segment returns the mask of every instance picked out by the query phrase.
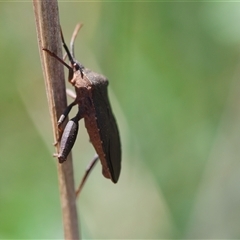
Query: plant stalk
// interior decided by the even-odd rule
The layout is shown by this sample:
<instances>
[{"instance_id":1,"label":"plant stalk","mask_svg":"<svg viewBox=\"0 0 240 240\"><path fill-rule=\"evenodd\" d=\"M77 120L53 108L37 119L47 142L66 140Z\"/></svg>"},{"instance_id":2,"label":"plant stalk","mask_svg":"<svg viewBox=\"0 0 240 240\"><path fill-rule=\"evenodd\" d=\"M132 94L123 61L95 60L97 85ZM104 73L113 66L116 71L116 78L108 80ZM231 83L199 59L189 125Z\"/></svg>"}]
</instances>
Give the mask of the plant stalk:
<instances>
[{"instance_id":1,"label":"plant stalk","mask_svg":"<svg viewBox=\"0 0 240 240\"><path fill-rule=\"evenodd\" d=\"M60 29L58 7L57 0L33 0L33 4L36 24L38 43L46 90L54 137L54 142L57 142L59 138L59 132L57 124L57 121L67 105L65 83L63 65L57 61L47 53L42 50L43 47L53 52L58 56L62 56L62 46L60 38ZM61 164L57 163L58 176L63 223L65 239L79 239L78 218L77 214L75 190L74 183L72 158L70 153L66 161ZM59 152L59 143L56 146L56 152Z\"/></svg>"}]
</instances>

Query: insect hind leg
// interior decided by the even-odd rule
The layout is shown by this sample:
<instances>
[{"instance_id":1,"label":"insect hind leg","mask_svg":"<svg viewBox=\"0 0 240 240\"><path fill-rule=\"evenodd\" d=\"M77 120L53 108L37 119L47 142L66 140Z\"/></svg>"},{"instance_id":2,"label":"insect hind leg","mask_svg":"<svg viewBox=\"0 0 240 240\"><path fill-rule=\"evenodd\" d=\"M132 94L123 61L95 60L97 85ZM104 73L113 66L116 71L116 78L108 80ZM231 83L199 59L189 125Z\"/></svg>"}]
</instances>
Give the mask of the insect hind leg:
<instances>
[{"instance_id":1,"label":"insect hind leg","mask_svg":"<svg viewBox=\"0 0 240 240\"><path fill-rule=\"evenodd\" d=\"M75 195L76 193L76 199L79 196L88 177L90 173L99 159L99 157L96 153L94 157L91 161L87 167L85 171L85 173L78 188L77 189Z\"/></svg>"}]
</instances>

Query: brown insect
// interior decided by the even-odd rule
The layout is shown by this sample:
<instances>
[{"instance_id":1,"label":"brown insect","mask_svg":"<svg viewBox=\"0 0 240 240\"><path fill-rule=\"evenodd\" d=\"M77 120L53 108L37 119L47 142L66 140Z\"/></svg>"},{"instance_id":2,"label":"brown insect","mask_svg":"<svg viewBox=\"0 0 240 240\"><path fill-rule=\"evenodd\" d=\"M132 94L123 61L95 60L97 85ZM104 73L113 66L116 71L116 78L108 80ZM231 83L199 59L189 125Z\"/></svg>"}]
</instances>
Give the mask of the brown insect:
<instances>
[{"instance_id":1,"label":"brown insect","mask_svg":"<svg viewBox=\"0 0 240 240\"><path fill-rule=\"evenodd\" d=\"M69 59L71 66L66 63L54 53L47 49L43 48L43 50L47 52L52 56L65 65L69 70L68 81L74 86L76 94L76 98L66 109L59 119L58 124L59 127L67 117L73 106L78 105L78 114L68 122L63 132L60 143L60 152L57 156L59 160L59 163L63 163L66 159L74 144L78 133L78 123L83 117L85 122L85 126L88 132L91 141L98 155L102 165L102 172L105 178L109 178L115 183L118 181L121 169L121 147L119 133L116 121L111 108L107 91L108 81L106 77L94 72L75 60L74 53L74 42L77 34L82 25L78 24L76 27L71 40L70 47L71 53L65 43L61 30L61 35L63 46Z\"/></svg>"}]
</instances>

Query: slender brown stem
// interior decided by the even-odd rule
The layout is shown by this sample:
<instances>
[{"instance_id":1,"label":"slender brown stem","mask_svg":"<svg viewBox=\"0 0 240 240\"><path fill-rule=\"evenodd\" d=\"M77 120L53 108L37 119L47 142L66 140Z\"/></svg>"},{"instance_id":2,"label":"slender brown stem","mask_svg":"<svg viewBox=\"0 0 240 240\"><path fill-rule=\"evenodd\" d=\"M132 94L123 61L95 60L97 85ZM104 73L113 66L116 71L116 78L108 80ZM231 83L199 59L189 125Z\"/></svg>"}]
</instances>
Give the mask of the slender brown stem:
<instances>
[{"instance_id":1,"label":"slender brown stem","mask_svg":"<svg viewBox=\"0 0 240 240\"><path fill-rule=\"evenodd\" d=\"M55 143L59 138L59 134L57 125L57 121L61 114L67 106L65 88L63 65L47 53L42 50L43 47L53 52L58 56L62 56L60 36L60 29L57 0L33 0L34 11L36 24L39 49L42 66L45 82L45 84L48 101L52 124ZM62 164L57 164L59 185L63 219L64 233L65 239L79 239L78 220L76 206L73 173L72 159L70 154L67 161ZM57 144L56 151L59 152L59 144Z\"/></svg>"}]
</instances>

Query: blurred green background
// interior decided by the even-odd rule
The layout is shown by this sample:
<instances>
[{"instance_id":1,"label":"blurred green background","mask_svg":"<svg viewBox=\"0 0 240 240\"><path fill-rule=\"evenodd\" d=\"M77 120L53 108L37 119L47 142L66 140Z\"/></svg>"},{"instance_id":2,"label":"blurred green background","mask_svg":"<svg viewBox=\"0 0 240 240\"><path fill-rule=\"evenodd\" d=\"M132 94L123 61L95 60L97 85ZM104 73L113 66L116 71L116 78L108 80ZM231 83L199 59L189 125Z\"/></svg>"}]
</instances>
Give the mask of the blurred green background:
<instances>
[{"instance_id":1,"label":"blurred green background","mask_svg":"<svg viewBox=\"0 0 240 240\"><path fill-rule=\"evenodd\" d=\"M79 215L83 238L121 239L178 238L240 238L240 146L240 66L239 62L240 50L240 3L200 2L103 2L59 2L60 19L65 39L69 42L73 29L78 22L85 23L75 43L76 58L86 66L107 76L110 81L110 95L112 106L120 128L123 151L123 167L119 183L115 185L102 177L99 163L91 175L78 202ZM56 167L56 159L51 158L54 151L52 132L39 56L32 3L28 2L0 2L0 75L0 220L0 238L59 239L63 236ZM79 182L86 166L94 153L83 125L73 152L76 185Z\"/></svg>"}]
</instances>

